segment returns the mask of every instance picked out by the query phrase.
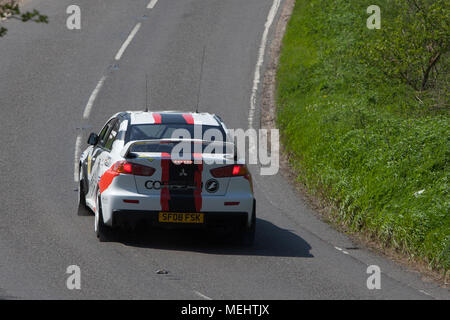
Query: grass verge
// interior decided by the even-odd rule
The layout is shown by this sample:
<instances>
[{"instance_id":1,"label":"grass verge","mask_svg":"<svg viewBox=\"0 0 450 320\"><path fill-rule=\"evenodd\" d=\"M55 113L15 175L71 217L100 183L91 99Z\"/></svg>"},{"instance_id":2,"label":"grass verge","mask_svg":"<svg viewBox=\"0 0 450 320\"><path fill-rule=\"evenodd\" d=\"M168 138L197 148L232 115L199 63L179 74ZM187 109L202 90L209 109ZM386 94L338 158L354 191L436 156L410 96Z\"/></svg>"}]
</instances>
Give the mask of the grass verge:
<instances>
[{"instance_id":1,"label":"grass verge","mask_svg":"<svg viewBox=\"0 0 450 320\"><path fill-rule=\"evenodd\" d=\"M370 41L370 31L366 27L366 9L369 4L359 0L297 0L284 37L277 76L277 120L285 147L292 156L291 161L299 180L306 185L311 192L322 196L337 206L336 219L354 231L364 232L384 245L396 249L415 259L426 261L432 269L446 272L450 267L450 222L448 189L450 144L449 134L450 130L448 108L432 109L430 101L420 99L411 88L397 80L381 76L376 68L361 62L358 58L361 41ZM389 8L389 0L380 0L379 6L385 10Z\"/></svg>"}]
</instances>

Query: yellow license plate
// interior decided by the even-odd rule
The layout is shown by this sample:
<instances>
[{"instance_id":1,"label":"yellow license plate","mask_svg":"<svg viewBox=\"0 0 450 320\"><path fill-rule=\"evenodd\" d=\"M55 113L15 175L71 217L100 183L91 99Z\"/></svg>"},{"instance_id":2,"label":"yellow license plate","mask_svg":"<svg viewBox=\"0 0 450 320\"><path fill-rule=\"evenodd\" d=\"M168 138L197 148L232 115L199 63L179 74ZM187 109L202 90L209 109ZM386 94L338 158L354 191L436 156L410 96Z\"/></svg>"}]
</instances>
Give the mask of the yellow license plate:
<instances>
[{"instance_id":1,"label":"yellow license plate","mask_svg":"<svg viewBox=\"0 0 450 320\"><path fill-rule=\"evenodd\" d=\"M164 212L160 212L159 214L158 221L162 223L195 223L200 224L204 223L204 214L202 213L182 213Z\"/></svg>"}]
</instances>

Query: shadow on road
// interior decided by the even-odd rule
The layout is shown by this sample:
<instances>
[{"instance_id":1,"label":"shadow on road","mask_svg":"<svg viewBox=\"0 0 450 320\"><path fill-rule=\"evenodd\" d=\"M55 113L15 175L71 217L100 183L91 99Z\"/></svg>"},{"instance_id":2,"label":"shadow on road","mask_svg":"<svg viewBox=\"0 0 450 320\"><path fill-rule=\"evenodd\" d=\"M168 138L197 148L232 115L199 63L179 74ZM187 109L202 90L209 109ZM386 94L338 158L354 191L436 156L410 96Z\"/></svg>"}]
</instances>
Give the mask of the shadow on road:
<instances>
[{"instance_id":1,"label":"shadow on road","mask_svg":"<svg viewBox=\"0 0 450 320\"><path fill-rule=\"evenodd\" d=\"M16 300L19 298L11 296L7 295L5 291L4 290L0 288L0 301L5 300Z\"/></svg>"},{"instance_id":2,"label":"shadow on road","mask_svg":"<svg viewBox=\"0 0 450 320\"><path fill-rule=\"evenodd\" d=\"M222 255L243 255L266 256L293 257L301 257L306 258L314 256L310 253L311 247L305 240L288 230L280 228L270 222L261 219L257 219L257 229L255 242L253 246L249 247L240 246L232 243L231 239L226 239L222 238L216 234L212 234L207 231L191 230L147 230L132 234L117 229L115 233L108 241L119 242L125 245L143 248L149 248L165 250L188 251Z\"/></svg>"}]
</instances>

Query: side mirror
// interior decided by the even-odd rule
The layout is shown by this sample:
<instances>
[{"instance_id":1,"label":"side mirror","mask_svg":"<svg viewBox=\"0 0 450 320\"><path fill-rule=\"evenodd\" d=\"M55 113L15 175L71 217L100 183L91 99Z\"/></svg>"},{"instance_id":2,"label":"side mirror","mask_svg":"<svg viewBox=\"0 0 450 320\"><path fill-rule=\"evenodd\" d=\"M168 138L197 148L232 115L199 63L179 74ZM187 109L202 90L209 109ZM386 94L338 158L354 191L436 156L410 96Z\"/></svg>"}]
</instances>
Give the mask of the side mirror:
<instances>
[{"instance_id":1,"label":"side mirror","mask_svg":"<svg viewBox=\"0 0 450 320\"><path fill-rule=\"evenodd\" d=\"M91 145L95 146L98 142L99 137L98 136L96 133L91 133L88 139L87 143L90 145Z\"/></svg>"}]
</instances>

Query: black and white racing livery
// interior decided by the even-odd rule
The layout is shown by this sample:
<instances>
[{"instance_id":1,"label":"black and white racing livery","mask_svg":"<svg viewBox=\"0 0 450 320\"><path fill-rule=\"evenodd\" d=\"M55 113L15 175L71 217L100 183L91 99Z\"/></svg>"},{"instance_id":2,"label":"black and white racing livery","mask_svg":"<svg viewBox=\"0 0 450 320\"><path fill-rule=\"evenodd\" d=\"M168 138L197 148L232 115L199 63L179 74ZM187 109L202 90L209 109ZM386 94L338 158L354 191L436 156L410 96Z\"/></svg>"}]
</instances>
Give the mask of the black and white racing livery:
<instances>
[{"instance_id":1,"label":"black and white racing livery","mask_svg":"<svg viewBox=\"0 0 450 320\"><path fill-rule=\"evenodd\" d=\"M252 177L244 161L240 161L226 126L218 116L207 113L179 112L172 111L154 112L120 112L109 119L99 134L91 133L88 142L89 146L81 155L79 165L79 198L80 206L85 206L95 213L95 232L101 240L105 238L105 233L117 227L145 224L152 227L226 228L233 231L244 244L252 244L255 232L255 201L252 184ZM177 154L175 149L185 148Z\"/></svg>"}]
</instances>

